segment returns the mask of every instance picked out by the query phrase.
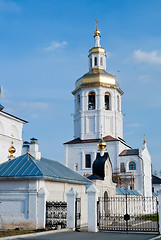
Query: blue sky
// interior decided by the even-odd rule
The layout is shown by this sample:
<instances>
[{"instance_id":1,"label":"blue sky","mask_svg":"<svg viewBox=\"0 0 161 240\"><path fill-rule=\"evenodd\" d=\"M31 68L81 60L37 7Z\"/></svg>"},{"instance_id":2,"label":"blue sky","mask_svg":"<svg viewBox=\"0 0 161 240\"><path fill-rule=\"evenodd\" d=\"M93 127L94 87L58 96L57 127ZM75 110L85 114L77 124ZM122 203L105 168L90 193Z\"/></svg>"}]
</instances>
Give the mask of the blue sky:
<instances>
[{"instance_id":1,"label":"blue sky","mask_svg":"<svg viewBox=\"0 0 161 240\"><path fill-rule=\"evenodd\" d=\"M84 0L78 1L70 0L66 1L44 0L0 0L0 81L3 91L0 101L6 111L30 122L23 127L23 139L28 140L33 136L39 139L40 147L43 156L62 162L64 161L64 153L63 142L73 139L73 119L72 114L74 110L73 97L71 92L74 88L75 81L81 76L88 71L88 51L94 44L93 33L95 29L95 19L98 18L98 25L101 32L101 44L106 50L108 54L107 65L107 71L116 76L121 88L124 92L122 99L122 112L124 116L124 138L127 144L135 148L141 147L145 133L147 144L152 158L153 170L161 170L161 76L161 0L102 0L98 1L92 0Z\"/></svg>"}]
</instances>

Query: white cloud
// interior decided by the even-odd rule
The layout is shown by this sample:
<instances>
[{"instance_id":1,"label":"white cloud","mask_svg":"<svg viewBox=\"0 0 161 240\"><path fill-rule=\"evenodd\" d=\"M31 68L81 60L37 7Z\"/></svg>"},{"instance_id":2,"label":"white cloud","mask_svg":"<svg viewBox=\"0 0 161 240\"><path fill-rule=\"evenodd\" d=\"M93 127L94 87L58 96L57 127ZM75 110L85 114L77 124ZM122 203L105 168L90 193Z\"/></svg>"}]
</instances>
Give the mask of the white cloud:
<instances>
[{"instance_id":1,"label":"white cloud","mask_svg":"<svg viewBox=\"0 0 161 240\"><path fill-rule=\"evenodd\" d=\"M123 135L125 136L129 136L134 134L134 132L132 130L131 132L127 132Z\"/></svg>"},{"instance_id":2,"label":"white cloud","mask_svg":"<svg viewBox=\"0 0 161 240\"><path fill-rule=\"evenodd\" d=\"M152 107L157 108L161 108L161 101L158 101L153 103L149 106Z\"/></svg>"},{"instance_id":3,"label":"white cloud","mask_svg":"<svg viewBox=\"0 0 161 240\"><path fill-rule=\"evenodd\" d=\"M111 52L106 52L106 57L109 58L113 55L112 54Z\"/></svg>"},{"instance_id":4,"label":"white cloud","mask_svg":"<svg viewBox=\"0 0 161 240\"><path fill-rule=\"evenodd\" d=\"M145 52L139 49L137 51L136 49L133 53L134 58L138 61L141 62L143 62L153 64L161 64L161 56L157 51Z\"/></svg>"},{"instance_id":5,"label":"white cloud","mask_svg":"<svg viewBox=\"0 0 161 240\"><path fill-rule=\"evenodd\" d=\"M141 126L139 123L130 123L132 124L127 124L128 127L132 127L137 128Z\"/></svg>"},{"instance_id":6,"label":"white cloud","mask_svg":"<svg viewBox=\"0 0 161 240\"><path fill-rule=\"evenodd\" d=\"M0 0L0 12L19 12L20 10L20 8L18 4L13 1L9 0Z\"/></svg>"},{"instance_id":7,"label":"white cloud","mask_svg":"<svg viewBox=\"0 0 161 240\"><path fill-rule=\"evenodd\" d=\"M61 48L65 46L66 44L67 46L67 42L66 41L60 42L52 41L49 47L43 49L46 51L52 52L53 51L58 48Z\"/></svg>"},{"instance_id":8,"label":"white cloud","mask_svg":"<svg viewBox=\"0 0 161 240\"><path fill-rule=\"evenodd\" d=\"M137 78L141 81L144 82L149 82L150 78L149 75L145 74L146 75L141 75Z\"/></svg>"},{"instance_id":9,"label":"white cloud","mask_svg":"<svg viewBox=\"0 0 161 240\"><path fill-rule=\"evenodd\" d=\"M49 108L49 104L48 103L40 102L22 102L21 104L20 102L20 107L23 108L35 110L47 110Z\"/></svg>"}]
</instances>

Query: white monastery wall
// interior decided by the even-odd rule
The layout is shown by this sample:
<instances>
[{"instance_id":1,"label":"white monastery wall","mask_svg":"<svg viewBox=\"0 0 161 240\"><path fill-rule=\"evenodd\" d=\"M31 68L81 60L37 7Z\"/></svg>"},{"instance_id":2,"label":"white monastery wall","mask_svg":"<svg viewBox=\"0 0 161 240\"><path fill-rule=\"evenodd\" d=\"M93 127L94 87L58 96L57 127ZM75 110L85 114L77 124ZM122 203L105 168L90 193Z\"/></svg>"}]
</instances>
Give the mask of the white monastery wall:
<instances>
[{"instance_id":1,"label":"white monastery wall","mask_svg":"<svg viewBox=\"0 0 161 240\"><path fill-rule=\"evenodd\" d=\"M87 206L88 204L86 190L86 186L84 185L71 183L55 182L49 181L45 181L45 187L48 192L47 202L48 201L63 201L67 202L67 198L66 194L72 187L77 193L77 197L80 198L81 198L81 226L87 226L87 210L88 212Z\"/></svg>"},{"instance_id":2,"label":"white monastery wall","mask_svg":"<svg viewBox=\"0 0 161 240\"><path fill-rule=\"evenodd\" d=\"M82 211L81 220L81 225L87 225L87 200L86 187L85 185L68 183L60 182L56 182L44 180L14 180L10 181L1 181L0 188L0 226L5 229L19 227L27 229L41 228L45 228L46 205L46 201L67 201L66 194L72 187L75 189L78 194L78 197L81 198L81 207Z\"/></svg>"},{"instance_id":3,"label":"white monastery wall","mask_svg":"<svg viewBox=\"0 0 161 240\"><path fill-rule=\"evenodd\" d=\"M37 199L37 182L35 181L26 181L18 180L16 181L1 181L0 188L0 224L1 228L13 228L21 226L22 227L31 229L36 228L36 221L37 209L36 205Z\"/></svg>"}]
</instances>

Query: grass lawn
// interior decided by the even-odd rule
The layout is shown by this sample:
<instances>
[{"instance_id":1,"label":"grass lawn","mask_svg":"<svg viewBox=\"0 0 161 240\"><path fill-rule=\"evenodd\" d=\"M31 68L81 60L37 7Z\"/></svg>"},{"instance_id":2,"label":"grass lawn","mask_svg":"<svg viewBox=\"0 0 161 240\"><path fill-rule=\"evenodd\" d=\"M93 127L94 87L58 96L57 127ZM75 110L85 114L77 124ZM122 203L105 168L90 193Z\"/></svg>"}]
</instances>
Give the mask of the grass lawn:
<instances>
[{"instance_id":1,"label":"grass lawn","mask_svg":"<svg viewBox=\"0 0 161 240\"><path fill-rule=\"evenodd\" d=\"M0 237L4 237L18 235L26 234L40 232L45 231L43 230L0 230Z\"/></svg>"}]
</instances>

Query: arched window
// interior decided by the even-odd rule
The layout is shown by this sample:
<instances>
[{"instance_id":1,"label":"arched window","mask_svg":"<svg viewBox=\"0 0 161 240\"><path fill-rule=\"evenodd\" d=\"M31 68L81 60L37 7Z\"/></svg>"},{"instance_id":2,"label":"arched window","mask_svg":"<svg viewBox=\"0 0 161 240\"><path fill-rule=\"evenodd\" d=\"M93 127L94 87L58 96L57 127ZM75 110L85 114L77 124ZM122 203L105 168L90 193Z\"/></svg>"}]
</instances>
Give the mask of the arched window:
<instances>
[{"instance_id":1,"label":"arched window","mask_svg":"<svg viewBox=\"0 0 161 240\"><path fill-rule=\"evenodd\" d=\"M94 92L90 92L88 95L88 110L91 110L95 109L95 93Z\"/></svg>"},{"instance_id":2,"label":"arched window","mask_svg":"<svg viewBox=\"0 0 161 240\"><path fill-rule=\"evenodd\" d=\"M103 66L103 59L104 58L100 57L100 65Z\"/></svg>"},{"instance_id":3,"label":"arched window","mask_svg":"<svg viewBox=\"0 0 161 240\"><path fill-rule=\"evenodd\" d=\"M136 170L136 163L134 162L130 162L129 165L129 170Z\"/></svg>"},{"instance_id":4,"label":"arched window","mask_svg":"<svg viewBox=\"0 0 161 240\"><path fill-rule=\"evenodd\" d=\"M107 91L105 94L105 110L109 110L110 108L110 95Z\"/></svg>"},{"instance_id":5,"label":"arched window","mask_svg":"<svg viewBox=\"0 0 161 240\"><path fill-rule=\"evenodd\" d=\"M92 67L92 58L90 58L90 67Z\"/></svg>"},{"instance_id":6,"label":"arched window","mask_svg":"<svg viewBox=\"0 0 161 240\"><path fill-rule=\"evenodd\" d=\"M97 56L96 58L95 56L94 61L95 66L97 66Z\"/></svg>"},{"instance_id":7,"label":"arched window","mask_svg":"<svg viewBox=\"0 0 161 240\"><path fill-rule=\"evenodd\" d=\"M91 168L91 155L90 154L86 154L85 157L85 168Z\"/></svg>"}]
</instances>

